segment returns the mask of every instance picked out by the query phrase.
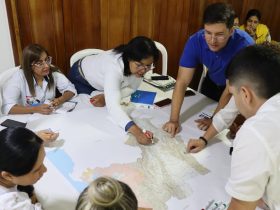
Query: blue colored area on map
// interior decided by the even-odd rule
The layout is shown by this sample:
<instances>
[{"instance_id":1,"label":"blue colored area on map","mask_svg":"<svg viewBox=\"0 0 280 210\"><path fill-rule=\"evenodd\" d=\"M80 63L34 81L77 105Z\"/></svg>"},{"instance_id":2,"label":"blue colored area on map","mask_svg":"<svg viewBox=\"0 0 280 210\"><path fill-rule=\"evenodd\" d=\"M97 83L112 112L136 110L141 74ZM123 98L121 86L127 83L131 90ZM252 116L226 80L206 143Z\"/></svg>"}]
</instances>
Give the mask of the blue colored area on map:
<instances>
[{"instance_id":1,"label":"blue colored area on map","mask_svg":"<svg viewBox=\"0 0 280 210\"><path fill-rule=\"evenodd\" d=\"M48 152L47 153L47 157L55 166L63 175L74 187L78 192L82 192L87 186L87 183L85 183L81 181L73 180L72 176L71 178L71 174L73 171L74 166L73 162L67 153L66 154L64 150L58 149L60 150L55 150Z\"/></svg>"}]
</instances>

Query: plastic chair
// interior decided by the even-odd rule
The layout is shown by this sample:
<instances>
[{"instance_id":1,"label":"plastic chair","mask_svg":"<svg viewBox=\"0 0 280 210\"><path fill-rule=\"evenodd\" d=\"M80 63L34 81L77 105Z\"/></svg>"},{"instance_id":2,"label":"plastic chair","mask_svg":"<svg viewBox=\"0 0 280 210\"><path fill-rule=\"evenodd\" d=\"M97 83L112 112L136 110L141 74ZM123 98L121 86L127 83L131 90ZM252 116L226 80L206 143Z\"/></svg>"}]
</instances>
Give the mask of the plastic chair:
<instances>
[{"instance_id":1,"label":"plastic chair","mask_svg":"<svg viewBox=\"0 0 280 210\"><path fill-rule=\"evenodd\" d=\"M201 92L202 85L205 78L207 74L208 68L204 65L203 64L203 69L199 83L197 90L199 92Z\"/></svg>"},{"instance_id":2,"label":"plastic chair","mask_svg":"<svg viewBox=\"0 0 280 210\"><path fill-rule=\"evenodd\" d=\"M97 54L102 53L100 52L104 52L104 50L98 49L83 49L85 50L81 50L73 54L70 59L70 66L71 68L73 64L80 59L88 55Z\"/></svg>"},{"instance_id":3,"label":"plastic chair","mask_svg":"<svg viewBox=\"0 0 280 210\"><path fill-rule=\"evenodd\" d=\"M102 52L105 50L97 49L86 49L79 51L73 54L70 59L70 67L78 60L88 55L95 54L97 54ZM167 57L168 57L166 48L160 43L156 41L154 41L157 48L158 48L162 55L162 75L167 75Z\"/></svg>"},{"instance_id":4,"label":"plastic chair","mask_svg":"<svg viewBox=\"0 0 280 210\"><path fill-rule=\"evenodd\" d=\"M168 56L166 48L160 43L156 41L154 41L157 48L158 48L162 55L162 73L160 74L164 75L167 75L167 62Z\"/></svg>"},{"instance_id":5,"label":"plastic chair","mask_svg":"<svg viewBox=\"0 0 280 210\"><path fill-rule=\"evenodd\" d=\"M0 72L0 117L2 114L2 88L4 84L5 84L7 80L8 81L15 72L19 70L20 67L19 66L15 67L8 69L5 70Z\"/></svg>"}]
</instances>

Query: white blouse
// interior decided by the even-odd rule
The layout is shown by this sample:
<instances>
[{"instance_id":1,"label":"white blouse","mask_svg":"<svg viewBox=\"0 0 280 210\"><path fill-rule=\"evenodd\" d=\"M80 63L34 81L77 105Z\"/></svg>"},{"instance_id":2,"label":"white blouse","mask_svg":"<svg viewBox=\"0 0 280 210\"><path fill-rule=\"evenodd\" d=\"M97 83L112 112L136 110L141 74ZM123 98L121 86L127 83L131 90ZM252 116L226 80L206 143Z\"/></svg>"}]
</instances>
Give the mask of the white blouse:
<instances>
[{"instance_id":1,"label":"white blouse","mask_svg":"<svg viewBox=\"0 0 280 210\"><path fill-rule=\"evenodd\" d=\"M43 210L43 209L40 203L32 204L30 199L27 193L23 192L17 191L16 187L8 188L6 188L2 186L0 186L0 210Z\"/></svg>"},{"instance_id":2,"label":"white blouse","mask_svg":"<svg viewBox=\"0 0 280 210\"><path fill-rule=\"evenodd\" d=\"M84 76L91 86L100 91L104 91L107 109L110 115L116 123L117 122L124 129L126 125L131 120L127 114L123 111L120 104L121 98L131 95L140 85L142 78L138 78L134 75L124 76L124 64L122 59L121 54L117 54L111 50L95 55L88 56L83 59L81 66Z\"/></svg>"},{"instance_id":3,"label":"white blouse","mask_svg":"<svg viewBox=\"0 0 280 210\"><path fill-rule=\"evenodd\" d=\"M42 87L38 85L34 78L35 97L32 97L28 86L27 81L23 72L23 70L19 69L21 70L15 72L13 76L9 79L3 87L2 92L3 102L2 107L2 111L4 114L8 114L10 110L13 106L17 104L25 106L34 106L39 104L43 104L47 100L51 100L55 98L56 87L62 95L65 91L72 91L76 96L77 92L73 84L61 73L57 72L53 72L52 75L54 79L54 85L50 90L47 86L49 82L44 78Z\"/></svg>"}]
</instances>

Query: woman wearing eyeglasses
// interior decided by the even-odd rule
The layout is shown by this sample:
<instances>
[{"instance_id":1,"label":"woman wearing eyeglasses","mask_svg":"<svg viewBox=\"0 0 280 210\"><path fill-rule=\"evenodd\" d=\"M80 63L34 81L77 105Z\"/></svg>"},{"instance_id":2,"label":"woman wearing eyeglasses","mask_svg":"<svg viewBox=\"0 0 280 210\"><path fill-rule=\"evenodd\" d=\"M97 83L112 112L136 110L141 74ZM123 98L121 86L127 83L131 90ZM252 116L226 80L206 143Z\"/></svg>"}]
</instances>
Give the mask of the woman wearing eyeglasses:
<instances>
[{"instance_id":1,"label":"woman wearing eyeglasses","mask_svg":"<svg viewBox=\"0 0 280 210\"><path fill-rule=\"evenodd\" d=\"M52 60L45 48L37 44L31 44L23 49L23 62L20 70L16 72L8 82L3 86L3 100L2 111L6 114L24 114L35 113L48 114L52 113L53 109L71 98L76 94L76 90L74 86L56 67L51 64ZM56 98L56 87L62 95Z\"/></svg>"},{"instance_id":2,"label":"woman wearing eyeglasses","mask_svg":"<svg viewBox=\"0 0 280 210\"><path fill-rule=\"evenodd\" d=\"M142 131L127 115L122 109L120 104L121 98L131 95L139 86L146 72L154 68L154 62L159 58L159 51L152 40L146 37L138 36L129 41L127 44L121 45L113 49L94 55L87 56L74 63L70 70L69 77L70 81L75 85L78 93L90 94L94 91L99 93L91 98L91 103L95 106L105 106L105 100L108 111L116 123L117 123L128 132L132 133L137 139L140 144L151 144L151 132L146 132L146 136Z\"/></svg>"}]
</instances>

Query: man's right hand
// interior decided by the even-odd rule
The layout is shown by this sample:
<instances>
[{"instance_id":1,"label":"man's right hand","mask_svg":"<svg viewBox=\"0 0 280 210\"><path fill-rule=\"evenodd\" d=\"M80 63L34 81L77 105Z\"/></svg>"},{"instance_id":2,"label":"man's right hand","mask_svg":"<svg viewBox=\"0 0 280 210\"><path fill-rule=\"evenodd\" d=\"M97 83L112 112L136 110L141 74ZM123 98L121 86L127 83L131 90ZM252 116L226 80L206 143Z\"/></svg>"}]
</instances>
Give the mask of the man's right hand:
<instances>
[{"instance_id":1,"label":"man's right hand","mask_svg":"<svg viewBox=\"0 0 280 210\"><path fill-rule=\"evenodd\" d=\"M190 139L187 145L187 152L194 153L196 153L200 151L205 148L206 145L205 144L201 139Z\"/></svg>"},{"instance_id":2,"label":"man's right hand","mask_svg":"<svg viewBox=\"0 0 280 210\"><path fill-rule=\"evenodd\" d=\"M174 137L179 131L180 133L181 128L179 122L177 121L168 121L168 122L164 124L162 128L163 128L163 130L171 134L171 137Z\"/></svg>"}]
</instances>

